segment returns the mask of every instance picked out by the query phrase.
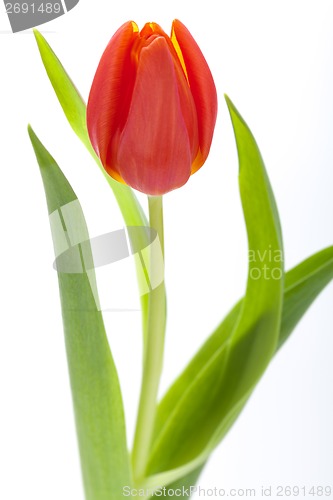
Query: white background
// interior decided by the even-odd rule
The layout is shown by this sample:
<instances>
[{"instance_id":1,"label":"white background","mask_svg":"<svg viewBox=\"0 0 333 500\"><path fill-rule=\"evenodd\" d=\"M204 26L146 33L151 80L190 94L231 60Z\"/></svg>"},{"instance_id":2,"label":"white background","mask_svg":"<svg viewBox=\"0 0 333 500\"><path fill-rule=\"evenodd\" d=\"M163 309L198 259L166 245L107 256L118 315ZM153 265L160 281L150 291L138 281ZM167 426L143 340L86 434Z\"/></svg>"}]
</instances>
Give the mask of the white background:
<instances>
[{"instance_id":1,"label":"white background","mask_svg":"<svg viewBox=\"0 0 333 500\"><path fill-rule=\"evenodd\" d=\"M133 19L141 26L147 21L156 21L168 32L175 16L185 23L199 43L213 72L219 96L219 115L211 154L205 166L181 189L165 196L166 257L169 316L162 392L245 289L247 253L246 239L237 186L237 160L232 130L222 94L228 93L254 132L264 158L280 210L288 269L314 252L333 243L333 2L296 0L171 1L135 1L81 0L75 10L41 28L86 99L100 55L114 31L126 20ZM82 202L92 236L124 226L106 182L68 126L44 72L32 33L10 34L8 21L3 12L0 17L0 71L1 259L1 294L0 381L1 389L0 436L0 498L4 500L79 500L83 498L65 355L56 275L52 268L53 253L45 201L38 170L26 131L28 121L60 164ZM333 285L325 290L268 369L240 419L213 456L199 481L202 488L257 488L258 496L262 485L303 486L333 485L332 307ZM129 442L132 438L140 375L140 316L138 312L108 312L105 317L124 392ZM111 306L138 307L133 271L119 266L100 276L102 298ZM125 271L127 280L119 280Z\"/></svg>"}]
</instances>

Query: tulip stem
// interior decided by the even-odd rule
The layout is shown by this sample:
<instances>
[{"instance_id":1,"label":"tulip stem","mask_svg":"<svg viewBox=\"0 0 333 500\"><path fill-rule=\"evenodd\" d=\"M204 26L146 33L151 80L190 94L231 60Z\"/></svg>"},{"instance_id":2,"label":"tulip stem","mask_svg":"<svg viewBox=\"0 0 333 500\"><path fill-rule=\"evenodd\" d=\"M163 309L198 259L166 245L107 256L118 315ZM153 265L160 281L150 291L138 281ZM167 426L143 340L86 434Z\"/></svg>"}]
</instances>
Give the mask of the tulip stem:
<instances>
[{"instance_id":1,"label":"tulip stem","mask_svg":"<svg viewBox=\"0 0 333 500\"><path fill-rule=\"evenodd\" d=\"M154 426L159 385L163 362L164 344L166 321L166 296L164 280L164 241L162 196L152 197L148 196L150 227L157 232L158 238L151 244L149 273L151 288L148 299L148 312L147 335L143 359L143 369L141 389L132 456L133 476L135 483L140 483L145 476Z\"/></svg>"}]
</instances>

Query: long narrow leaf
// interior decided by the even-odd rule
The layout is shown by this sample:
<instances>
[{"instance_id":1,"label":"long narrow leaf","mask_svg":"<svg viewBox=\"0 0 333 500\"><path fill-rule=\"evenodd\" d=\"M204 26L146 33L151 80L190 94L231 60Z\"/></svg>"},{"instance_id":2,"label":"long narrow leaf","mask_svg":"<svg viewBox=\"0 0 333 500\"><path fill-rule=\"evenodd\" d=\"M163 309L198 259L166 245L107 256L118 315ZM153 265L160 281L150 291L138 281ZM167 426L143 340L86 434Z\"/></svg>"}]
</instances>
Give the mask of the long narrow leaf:
<instances>
[{"instance_id":1,"label":"long narrow leaf","mask_svg":"<svg viewBox=\"0 0 333 500\"><path fill-rule=\"evenodd\" d=\"M79 137L93 156L95 154L90 142L87 130L86 121L86 106L84 101L74 84L64 69L61 63L41 33L35 28L34 33L45 69L61 106L69 123L78 137Z\"/></svg>"},{"instance_id":2,"label":"long narrow leaf","mask_svg":"<svg viewBox=\"0 0 333 500\"><path fill-rule=\"evenodd\" d=\"M91 145L87 130L86 119L86 105L74 84L58 58L48 43L39 31L35 29L34 32L41 58L50 81L53 87L59 102L69 123L76 134L81 140L97 163L114 193L127 226L147 226L147 220L141 206L137 200L135 195L129 187L121 184L110 177L105 171Z\"/></svg>"},{"instance_id":3,"label":"long narrow leaf","mask_svg":"<svg viewBox=\"0 0 333 500\"><path fill-rule=\"evenodd\" d=\"M333 247L329 247L308 258L286 274L282 315L282 319L277 346L278 350L283 344L312 303L329 282L333 279ZM177 379L166 394L159 405L157 423L155 435L155 442L159 437L160 433L166 426L177 405L181 402L183 395L192 386L196 385L198 373L203 372L212 362L217 353L229 340L239 319L243 306L243 300L238 302L201 348L184 371ZM146 484L152 487L159 484L168 484L172 488L174 484L169 482L177 480L177 484L182 483L187 484L192 471L200 464L202 468L212 449L223 437L227 430L238 416L248 399L246 395L227 425L217 430L215 438L207 446L205 451L185 465L164 473L157 474L149 478Z\"/></svg>"},{"instance_id":4,"label":"long narrow leaf","mask_svg":"<svg viewBox=\"0 0 333 500\"><path fill-rule=\"evenodd\" d=\"M278 349L282 346L313 302L326 286L333 278L333 247L328 247L307 259L291 270L286 273L282 318L278 344ZM189 385L193 382L195 376L210 360L221 346L230 336L241 311L242 301L239 301L204 344L182 373L177 379L160 402L158 410L159 427L162 427L166 417ZM157 434L159 429L155 429Z\"/></svg>"},{"instance_id":5,"label":"long narrow leaf","mask_svg":"<svg viewBox=\"0 0 333 500\"><path fill-rule=\"evenodd\" d=\"M250 248L260 259L261 266L270 267L270 253L278 254L280 258L274 264L280 273L278 279L268 278L264 273L254 280L252 271L258 264L255 259L250 261L246 294L239 316L235 312L235 326L230 337L226 336L226 341L220 345L208 362L195 374L191 384L184 391L172 410L159 423L159 429L151 455L149 470L150 474L161 473L169 469L186 467L187 463L192 461L198 467L197 458L201 456L205 457L207 447L214 439L222 424L227 428L230 420L243 400L253 388L267 366L276 348L279 335L282 306L283 276L282 240L276 206L261 156L252 134L232 104L228 101L229 108L236 136L240 165L239 183Z\"/></svg>"},{"instance_id":6,"label":"long narrow leaf","mask_svg":"<svg viewBox=\"0 0 333 500\"><path fill-rule=\"evenodd\" d=\"M59 167L29 126L29 134L39 165L44 186L50 219L56 256L64 259L68 272L58 271L60 293L67 354L84 482L87 500L106 500L122 498L122 487L131 484L130 466L126 440L125 424L122 399L117 373L106 336L102 315L97 306L98 299L88 232L82 210L75 194Z\"/></svg>"},{"instance_id":7,"label":"long narrow leaf","mask_svg":"<svg viewBox=\"0 0 333 500\"><path fill-rule=\"evenodd\" d=\"M333 280L333 245L313 255L286 273L283 307L282 319L277 350L278 351L291 334L308 309L325 287ZM241 310L241 300L236 305L201 348L184 371L173 384L159 404L158 413L161 425L170 414L171 409L175 407L181 396L193 381L195 376L204 366L209 363L214 354L230 335L236 323L238 315ZM166 473L158 474L149 478L146 483L147 487L153 488L157 485L166 484L172 489L176 483L185 485L194 484L191 470L195 470L199 473L198 464L202 469L211 451L209 445L202 454L184 467L171 470ZM231 424L236 420L246 403L246 399L235 415ZM222 439L226 429L216 438L216 445Z\"/></svg>"},{"instance_id":8,"label":"long narrow leaf","mask_svg":"<svg viewBox=\"0 0 333 500\"><path fill-rule=\"evenodd\" d=\"M87 130L86 119L86 105L80 94L58 58L48 43L39 31L35 29L34 33L44 67L60 104L70 125L76 134L83 143L96 162L101 171L111 188L116 199L125 222L126 226L148 226L147 218L132 189L127 186L116 181L106 172L91 145ZM129 234L132 246L142 248L146 247L149 243L146 231L142 230L141 232L133 232ZM141 299L142 317L144 333L144 339L147 320L148 302L148 294L141 293ZM143 274L147 272L147 269L142 269L143 262L136 258L137 274L140 286Z\"/></svg>"}]
</instances>

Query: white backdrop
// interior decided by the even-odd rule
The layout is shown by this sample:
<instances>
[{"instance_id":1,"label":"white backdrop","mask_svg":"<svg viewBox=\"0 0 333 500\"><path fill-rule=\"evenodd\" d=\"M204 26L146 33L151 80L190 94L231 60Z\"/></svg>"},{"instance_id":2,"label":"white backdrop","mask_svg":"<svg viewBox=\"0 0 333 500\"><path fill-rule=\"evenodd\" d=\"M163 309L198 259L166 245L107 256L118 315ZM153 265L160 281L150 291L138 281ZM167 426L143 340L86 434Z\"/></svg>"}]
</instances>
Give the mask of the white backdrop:
<instances>
[{"instance_id":1,"label":"white backdrop","mask_svg":"<svg viewBox=\"0 0 333 500\"><path fill-rule=\"evenodd\" d=\"M83 96L87 96L100 55L114 31L126 20L133 19L141 26L147 21L157 21L167 32L175 16L187 25L202 49L214 75L219 97L219 114L211 154L205 166L182 189L165 196L166 259L169 313L165 365L161 389L162 393L225 313L243 293L245 287L247 248L237 184L237 160L232 129L222 94L227 92L250 126L261 149L276 196L282 221L287 269L314 252L333 243L333 28L333 1L265 0L182 2L83 0L70 13L40 28L64 64ZM1 399L0 428L0 498L6 500L79 500L83 498L65 355L56 275L52 267L53 253L45 201L38 170L26 131L28 121L60 164L83 204L92 237L124 226L106 182L68 126L44 72L32 33L11 34L4 12L0 17L0 117L1 211L2 237L0 371ZM261 486L333 486L332 305L333 285L325 290L268 369L240 419L212 457L199 482L202 488L256 488L259 496ZM129 441L132 437L139 386L140 360L140 315L136 312L108 312L105 317L124 392ZM102 299L112 307L138 307L132 267L123 264L99 272ZM126 300L126 290L132 290Z\"/></svg>"}]
</instances>

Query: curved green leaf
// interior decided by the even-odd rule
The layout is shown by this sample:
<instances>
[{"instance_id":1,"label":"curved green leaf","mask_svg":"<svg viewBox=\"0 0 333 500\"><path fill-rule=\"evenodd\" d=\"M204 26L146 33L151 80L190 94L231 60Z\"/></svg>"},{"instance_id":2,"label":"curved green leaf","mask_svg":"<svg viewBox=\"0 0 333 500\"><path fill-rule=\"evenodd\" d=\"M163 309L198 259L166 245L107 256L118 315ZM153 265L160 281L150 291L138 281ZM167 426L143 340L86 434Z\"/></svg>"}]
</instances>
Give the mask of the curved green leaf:
<instances>
[{"instance_id":1,"label":"curved green leaf","mask_svg":"<svg viewBox=\"0 0 333 500\"><path fill-rule=\"evenodd\" d=\"M311 304L325 287L333 278L333 247L329 247L308 258L286 274L283 303L282 318L277 346L278 350L286 340ZM208 369L217 353L225 348L233 333L243 309L243 300L238 302L205 343L171 387L161 401L158 408L157 425L155 431L155 444L159 439L162 431L167 427L181 405L184 396L191 386L195 389L198 375ZM188 484L193 470L200 471L212 450L216 446L239 415L247 401L252 391L250 390L240 402L226 424L222 421L221 427L217 426L215 435L202 453L192 460L181 466L152 476L147 479L146 484L152 487L161 484L167 484L173 488L172 480L178 483Z\"/></svg>"},{"instance_id":2,"label":"curved green leaf","mask_svg":"<svg viewBox=\"0 0 333 500\"><path fill-rule=\"evenodd\" d=\"M322 291L333 279L333 245L313 255L286 273L282 318L277 350L279 350L291 334L297 324L302 318L310 306ZM193 382L195 376L205 364L208 364L215 353L231 334L241 310L242 303L240 300L204 344L183 372L177 379L168 391L160 403L158 409L158 419L161 427L166 420L184 392ZM186 464L186 466L171 470L166 473L158 474L147 479L146 485L153 488L157 485L166 484L171 488L175 487L172 481L186 485L194 484L191 471L195 470L199 473L212 450L225 435L227 429L222 429L215 439L215 443L212 447L208 446L204 453L195 460ZM236 413L230 425L236 420L247 401L247 397ZM197 468L199 464L201 469Z\"/></svg>"},{"instance_id":3,"label":"curved green leaf","mask_svg":"<svg viewBox=\"0 0 333 500\"><path fill-rule=\"evenodd\" d=\"M333 245L313 255L295 267L286 274L285 290L284 295L285 306L283 308L283 320L279 340L279 348L286 341L303 315L320 293L330 282L333 278Z\"/></svg>"},{"instance_id":4,"label":"curved green leaf","mask_svg":"<svg viewBox=\"0 0 333 500\"><path fill-rule=\"evenodd\" d=\"M286 273L281 326L277 348L282 346L312 303L333 278L333 246L316 253L304 261L290 271ZM229 338L234 328L242 307L242 301L239 301L207 340L170 388L159 404L158 413L159 428L163 427L166 420L184 392L193 382L194 378L204 365L208 364L216 352ZM160 429L156 429L157 435Z\"/></svg>"},{"instance_id":5,"label":"curved green leaf","mask_svg":"<svg viewBox=\"0 0 333 500\"><path fill-rule=\"evenodd\" d=\"M96 162L101 171L111 188L116 199L125 222L126 226L148 226L147 218L132 189L127 186L116 181L110 176L106 172L91 145L87 130L86 119L86 105L80 94L58 58L48 43L39 31L35 29L34 32L41 58L50 81L60 104L70 125L76 134L83 143ZM144 230L140 232L129 233L129 237L133 246L143 248L149 244L147 234ZM142 319L145 339L146 329L148 309L148 295L144 293L141 297ZM142 274L148 272L142 261L136 260L138 280L140 284L142 278ZM132 240L134 234L135 236L135 241Z\"/></svg>"},{"instance_id":6,"label":"curved green leaf","mask_svg":"<svg viewBox=\"0 0 333 500\"><path fill-rule=\"evenodd\" d=\"M41 58L48 76L61 106L69 123L76 134L86 147L97 163L107 181L111 187L114 193L127 226L147 226L147 220L142 208L133 192L129 187L118 182L108 175L102 166L99 159L92 147L88 134L86 122L86 105L80 94L58 58L48 43L39 31L35 29L34 32Z\"/></svg>"},{"instance_id":7,"label":"curved green leaf","mask_svg":"<svg viewBox=\"0 0 333 500\"><path fill-rule=\"evenodd\" d=\"M64 69L60 61L43 36L37 29L34 29L34 34L45 69L61 106L69 123L76 134L94 157L95 153L91 145L87 131L86 118L86 106L84 101L71 79Z\"/></svg>"},{"instance_id":8,"label":"curved green leaf","mask_svg":"<svg viewBox=\"0 0 333 500\"><path fill-rule=\"evenodd\" d=\"M98 298L88 233L82 209L73 190L55 161L29 126L29 134L39 165L46 196L56 256L64 253L73 269L72 273L58 272L66 347L83 475L87 500L110 500L110 498L122 498L122 486L131 484L130 462L127 447L124 415L122 399L116 368L110 350L101 313L98 307Z\"/></svg>"},{"instance_id":9,"label":"curved green leaf","mask_svg":"<svg viewBox=\"0 0 333 500\"><path fill-rule=\"evenodd\" d=\"M282 307L283 275L282 240L276 206L261 156L251 132L231 102L227 100L236 138L240 165L239 179L240 191L247 230L250 250L257 257L250 260L246 295L242 303L240 314L232 313L235 324L231 335L226 337L206 364L200 368L194 376L192 382L184 391L167 417L159 421L148 469L148 474L167 474L167 470L181 468L184 473L191 472L186 468L189 462L198 467L207 456L207 449L211 449L221 425L227 429L239 407L252 390L267 366L276 348L279 334ZM263 273L258 278L252 273L258 266L271 268L271 254L280 255L273 267L279 271L274 278ZM226 331L233 320L226 318Z\"/></svg>"},{"instance_id":10,"label":"curved green leaf","mask_svg":"<svg viewBox=\"0 0 333 500\"><path fill-rule=\"evenodd\" d=\"M177 498L190 498L194 492L194 488L202 471L203 466L198 467L200 468L195 469L187 475L169 484L165 483L167 485L165 491L163 491L163 498L175 498L175 491L180 490L181 494L179 496L177 493ZM159 497L161 496L160 492L155 495L151 495L154 497ZM155 489L155 485L153 485L152 489ZM164 485L163 481L159 484ZM149 484L148 489L149 491Z\"/></svg>"}]
</instances>

